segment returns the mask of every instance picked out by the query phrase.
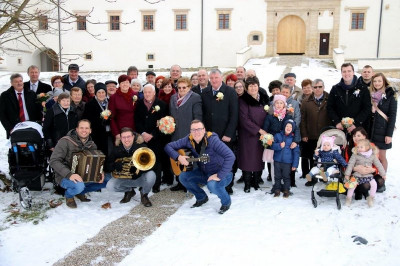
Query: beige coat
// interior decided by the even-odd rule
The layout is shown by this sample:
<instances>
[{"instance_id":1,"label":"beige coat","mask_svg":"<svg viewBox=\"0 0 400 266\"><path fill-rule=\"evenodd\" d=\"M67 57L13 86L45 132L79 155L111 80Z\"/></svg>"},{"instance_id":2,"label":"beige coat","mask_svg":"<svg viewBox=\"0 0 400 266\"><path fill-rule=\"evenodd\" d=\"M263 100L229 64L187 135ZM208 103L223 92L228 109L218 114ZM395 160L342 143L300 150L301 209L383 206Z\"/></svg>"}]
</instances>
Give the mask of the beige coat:
<instances>
[{"instance_id":1,"label":"beige coat","mask_svg":"<svg viewBox=\"0 0 400 266\"><path fill-rule=\"evenodd\" d=\"M366 166L370 166L374 165L378 170L380 175L382 176L386 176L386 173L383 167L383 166L377 157L378 151L377 147L372 147L373 151L370 157L368 157L368 158L363 155L357 153L357 149L355 146L352 150L353 153L350 159L347 167L345 172L345 176L350 176L352 173L354 167L359 165ZM352 174L356 177L368 177L372 175L371 173L363 175L357 172L355 172Z\"/></svg>"}]
</instances>

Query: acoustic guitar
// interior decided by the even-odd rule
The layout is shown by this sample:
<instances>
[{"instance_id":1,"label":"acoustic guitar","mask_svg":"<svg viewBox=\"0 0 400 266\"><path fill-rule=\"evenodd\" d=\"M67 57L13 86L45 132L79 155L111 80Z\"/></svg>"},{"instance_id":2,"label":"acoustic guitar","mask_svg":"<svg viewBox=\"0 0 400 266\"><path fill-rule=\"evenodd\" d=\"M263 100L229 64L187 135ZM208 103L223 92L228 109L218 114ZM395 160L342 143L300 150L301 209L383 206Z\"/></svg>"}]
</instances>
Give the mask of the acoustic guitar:
<instances>
[{"instance_id":1,"label":"acoustic guitar","mask_svg":"<svg viewBox=\"0 0 400 266\"><path fill-rule=\"evenodd\" d=\"M175 159L170 158L172 170L173 170L174 175L178 176L179 175L183 172L189 171L193 170L193 162L200 162L207 163L211 160L208 154L203 154L199 157L195 158L196 157L191 156L190 152L185 152L185 150L183 149L179 149L181 150L178 150L179 155L185 156L189 156L190 157L185 159L189 162L189 165L187 166L182 165L178 160L173 160Z\"/></svg>"}]
</instances>

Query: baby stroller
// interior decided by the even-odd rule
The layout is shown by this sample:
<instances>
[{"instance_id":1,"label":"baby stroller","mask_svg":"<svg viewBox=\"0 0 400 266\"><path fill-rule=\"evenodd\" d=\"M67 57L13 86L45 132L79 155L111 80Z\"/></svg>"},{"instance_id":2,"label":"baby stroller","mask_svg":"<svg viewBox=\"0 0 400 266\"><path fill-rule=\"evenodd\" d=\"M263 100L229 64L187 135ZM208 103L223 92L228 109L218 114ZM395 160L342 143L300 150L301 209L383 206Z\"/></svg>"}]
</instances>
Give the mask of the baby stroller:
<instances>
[{"instance_id":1,"label":"baby stroller","mask_svg":"<svg viewBox=\"0 0 400 266\"><path fill-rule=\"evenodd\" d=\"M22 207L26 209L31 207L32 198L29 190L41 191L44 185L47 166L47 161L45 155L44 139L41 126L35 122L25 121L17 124L11 132L10 137L11 147L8 154L9 171L12 181L13 190L19 194L19 199Z\"/></svg>"},{"instance_id":2,"label":"baby stroller","mask_svg":"<svg viewBox=\"0 0 400 266\"><path fill-rule=\"evenodd\" d=\"M320 165L320 163L322 167L329 167L334 165L338 166L338 173L333 174L328 178L330 178L329 183L331 184L327 184L319 182L314 183L312 187L311 195L311 199L312 203L315 208L319 205L315 197L315 189L314 191L316 185L320 187L319 183L320 184L324 184L325 188L318 191L317 194L321 197L335 197L336 199L337 208L340 210L341 208L341 202L339 198L339 194L343 193L343 189L344 189L342 185L343 181L343 173L341 170L340 165L336 162L315 162L314 165ZM329 136L335 136L334 144L340 147L342 151L342 155L347 144L347 140L346 136L344 132L338 129L328 129L320 134L317 144L317 147L320 147L322 142L322 135ZM332 190L325 189L327 186L335 188Z\"/></svg>"}]
</instances>

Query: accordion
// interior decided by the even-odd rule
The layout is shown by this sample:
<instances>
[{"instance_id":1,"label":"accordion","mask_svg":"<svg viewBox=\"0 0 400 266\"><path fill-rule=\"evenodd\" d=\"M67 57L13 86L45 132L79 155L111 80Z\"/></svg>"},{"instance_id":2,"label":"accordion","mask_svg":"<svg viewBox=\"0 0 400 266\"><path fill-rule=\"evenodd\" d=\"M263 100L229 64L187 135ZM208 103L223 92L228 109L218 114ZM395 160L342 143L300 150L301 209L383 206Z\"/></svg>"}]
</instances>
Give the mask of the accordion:
<instances>
[{"instance_id":1,"label":"accordion","mask_svg":"<svg viewBox=\"0 0 400 266\"><path fill-rule=\"evenodd\" d=\"M97 150L84 150L79 152L73 153L71 169L71 173L80 175L84 183L85 182L99 182L102 178L103 171L103 167L105 160L105 155L101 151Z\"/></svg>"}]
</instances>

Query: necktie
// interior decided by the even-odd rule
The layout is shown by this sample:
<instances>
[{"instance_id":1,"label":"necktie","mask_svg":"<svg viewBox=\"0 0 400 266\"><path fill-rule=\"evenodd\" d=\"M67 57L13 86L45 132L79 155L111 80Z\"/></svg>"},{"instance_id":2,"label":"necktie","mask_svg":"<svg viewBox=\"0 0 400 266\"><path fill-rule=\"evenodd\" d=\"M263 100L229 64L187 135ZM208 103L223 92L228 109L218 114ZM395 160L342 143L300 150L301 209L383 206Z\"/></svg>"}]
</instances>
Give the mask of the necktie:
<instances>
[{"instance_id":1,"label":"necktie","mask_svg":"<svg viewBox=\"0 0 400 266\"><path fill-rule=\"evenodd\" d=\"M18 93L19 110L19 117L21 122L24 122L25 120L25 118L23 106L22 96L20 95L23 93Z\"/></svg>"},{"instance_id":2,"label":"necktie","mask_svg":"<svg viewBox=\"0 0 400 266\"><path fill-rule=\"evenodd\" d=\"M217 93L217 91L213 90L213 95L214 97Z\"/></svg>"},{"instance_id":3,"label":"necktie","mask_svg":"<svg viewBox=\"0 0 400 266\"><path fill-rule=\"evenodd\" d=\"M35 92L36 92L36 84L31 84L31 90Z\"/></svg>"}]
</instances>

